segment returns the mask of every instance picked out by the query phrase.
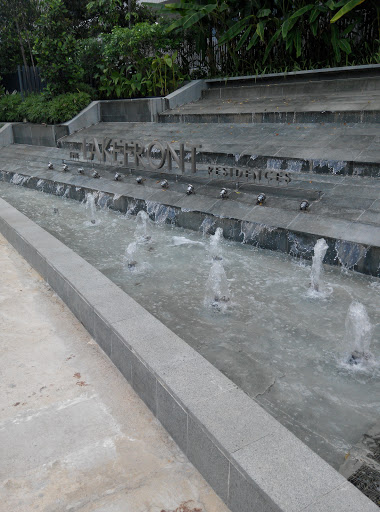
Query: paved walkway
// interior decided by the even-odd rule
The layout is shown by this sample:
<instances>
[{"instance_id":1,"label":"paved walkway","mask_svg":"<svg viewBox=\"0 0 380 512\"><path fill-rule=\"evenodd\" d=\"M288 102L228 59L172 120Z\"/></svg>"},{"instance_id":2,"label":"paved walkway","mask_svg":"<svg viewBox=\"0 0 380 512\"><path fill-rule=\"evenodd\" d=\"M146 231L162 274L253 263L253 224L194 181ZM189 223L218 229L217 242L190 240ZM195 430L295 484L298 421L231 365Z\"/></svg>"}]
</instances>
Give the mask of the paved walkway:
<instances>
[{"instance_id":1,"label":"paved walkway","mask_svg":"<svg viewBox=\"0 0 380 512\"><path fill-rule=\"evenodd\" d=\"M68 309L39 276L0 235L0 379L0 480L1 510L9 512L26 512L34 510L48 512L223 512L228 510L184 456L150 412Z\"/></svg>"}]
</instances>

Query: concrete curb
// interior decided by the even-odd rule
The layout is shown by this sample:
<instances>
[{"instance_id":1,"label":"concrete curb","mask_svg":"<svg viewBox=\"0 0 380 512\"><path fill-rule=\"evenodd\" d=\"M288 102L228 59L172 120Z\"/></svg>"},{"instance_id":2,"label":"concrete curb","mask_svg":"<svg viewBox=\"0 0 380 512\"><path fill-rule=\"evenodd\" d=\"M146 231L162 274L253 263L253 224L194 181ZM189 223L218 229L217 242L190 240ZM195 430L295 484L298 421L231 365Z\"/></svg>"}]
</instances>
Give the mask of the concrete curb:
<instances>
[{"instance_id":1,"label":"concrete curb","mask_svg":"<svg viewBox=\"0 0 380 512\"><path fill-rule=\"evenodd\" d=\"M0 198L0 231L23 257L35 268L69 307L159 420L190 460L233 512L349 512L375 512L379 509L343 477L266 412L188 345L87 262L14 208Z\"/></svg>"}]
</instances>

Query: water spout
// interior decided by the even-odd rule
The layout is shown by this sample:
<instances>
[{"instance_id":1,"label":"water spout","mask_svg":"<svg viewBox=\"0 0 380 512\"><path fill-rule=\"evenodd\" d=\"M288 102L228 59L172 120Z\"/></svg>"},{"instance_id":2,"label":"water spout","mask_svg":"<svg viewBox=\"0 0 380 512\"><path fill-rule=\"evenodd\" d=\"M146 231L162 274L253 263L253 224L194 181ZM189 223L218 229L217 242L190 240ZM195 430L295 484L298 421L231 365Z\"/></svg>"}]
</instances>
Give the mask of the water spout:
<instances>
[{"instance_id":1,"label":"water spout","mask_svg":"<svg viewBox=\"0 0 380 512\"><path fill-rule=\"evenodd\" d=\"M344 360L351 365L357 365L362 364L370 360L372 356L370 349L373 328L369 318L368 314L364 305L357 301L353 301L348 310L345 323L344 352Z\"/></svg>"},{"instance_id":2,"label":"water spout","mask_svg":"<svg viewBox=\"0 0 380 512\"><path fill-rule=\"evenodd\" d=\"M204 302L207 307L210 306L219 311L226 312L227 304L230 300L230 295L228 283L224 267L222 261L223 259L222 254L221 241L223 237L223 231L220 227L216 229L215 234L210 237L210 242L209 251L212 258L212 262L210 271L206 286L206 293Z\"/></svg>"},{"instance_id":3,"label":"water spout","mask_svg":"<svg viewBox=\"0 0 380 512\"><path fill-rule=\"evenodd\" d=\"M311 278L311 283L310 288L316 292L320 292L323 285L322 281L323 273L323 260L328 249L328 245L323 237L316 242L314 249L314 254L312 259Z\"/></svg>"},{"instance_id":4,"label":"water spout","mask_svg":"<svg viewBox=\"0 0 380 512\"><path fill-rule=\"evenodd\" d=\"M210 237L210 244L209 248L210 254L213 260L222 260L222 254L221 241L223 237L223 232L222 228L218 227L215 232L215 234Z\"/></svg>"},{"instance_id":5,"label":"water spout","mask_svg":"<svg viewBox=\"0 0 380 512\"><path fill-rule=\"evenodd\" d=\"M137 247L137 242L135 241L129 244L126 249L125 254L125 260L126 264L130 270L134 269L136 267L137 263L135 259L135 255Z\"/></svg>"},{"instance_id":6,"label":"water spout","mask_svg":"<svg viewBox=\"0 0 380 512\"><path fill-rule=\"evenodd\" d=\"M224 267L221 259L214 259L212 263L208 279L206 285L205 305L207 307L211 306L218 311L225 312L225 311L230 300L230 293L227 279Z\"/></svg>"},{"instance_id":7,"label":"water spout","mask_svg":"<svg viewBox=\"0 0 380 512\"><path fill-rule=\"evenodd\" d=\"M145 243L152 239L151 238L151 237L148 233L148 228L149 216L145 211L141 210L137 215L136 220L136 227L134 235L135 239L137 243Z\"/></svg>"},{"instance_id":8,"label":"water spout","mask_svg":"<svg viewBox=\"0 0 380 512\"><path fill-rule=\"evenodd\" d=\"M95 198L96 197L94 193L88 193L86 199L86 205L87 215L89 223L93 224L93 225L98 223Z\"/></svg>"}]
</instances>

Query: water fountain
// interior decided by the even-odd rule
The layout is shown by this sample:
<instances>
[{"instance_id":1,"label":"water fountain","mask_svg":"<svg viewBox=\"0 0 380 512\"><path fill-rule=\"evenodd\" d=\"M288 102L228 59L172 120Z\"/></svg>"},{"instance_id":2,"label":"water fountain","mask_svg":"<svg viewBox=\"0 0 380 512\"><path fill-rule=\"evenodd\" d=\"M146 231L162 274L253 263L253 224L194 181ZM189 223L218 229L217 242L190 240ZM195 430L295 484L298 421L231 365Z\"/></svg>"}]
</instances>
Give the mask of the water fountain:
<instances>
[{"instance_id":1,"label":"water fountain","mask_svg":"<svg viewBox=\"0 0 380 512\"><path fill-rule=\"evenodd\" d=\"M310 283L310 266L294 264L296 260L287 255L225 240L221 228L211 236L206 232L215 230L215 218L204 217L200 233L178 228L166 222L159 224L161 216L157 205L152 203L152 218L157 218L157 222L148 219L147 213L141 211L138 215L125 215L98 205L98 196L89 194L83 203L0 182L1 196L86 259L213 364L335 468L341 465L347 452L378 418L378 401L374 398L380 394L380 341L379 279L349 271L343 275L339 267L324 266L324 274L316 272L314 282L319 284L319 293L310 288L317 299L331 287L335 292L328 300L305 300L305 283ZM369 329L348 327L343 349L346 315L353 299L363 305L373 327L372 343L369 350L367 333L361 337L354 332L366 333ZM246 238L256 237L256 230L270 229L256 224L254 233L243 223L241 229ZM346 363L355 351L361 354L373 353L368 360L362 355L360 364ZM83 217L91 219L91 207L98 223L90 230ZM297 259L302 253L305 241L299 235ZM137 201L130 206L134 214L142 206ZM362 314L359 325L367 325ZM53 208L59 208L59 214L53 215ZM307 248L311 255L314 247Z\"/></svg>"},{"instance_id":2,"label":"water fountain","mask_svg":"<svg viewBox=\"0 0 380 512\"><path fill-rule=\"evenodd\" d=\"M223 232L222 228L218 227L215 232L215 234L210 237L210 241L209 250L210 255L213 260L222 260L222 254L221 241L223 238Z\"/></svg>"},{"instance_id":3,"label":"water fountain","mask_svg":"<svg viewBox=\"0 0 380 512\"><path fill-rule=\"evenodd\" d=\"M125 262L127 266L129 269L133 269L137 266L137 262L135 258L135 254L137 249L137 242L135 241L130 243L129 243L126 249L125 254Z\"/></svg>"},{"instance_id":4,"label":"water fountain","mask_svg":"<svg viewBox=\"0 0 380 512\"><path fill-rule=\"evenodd\" d=\"M328 245L325 240L326 239L321 238L316 242L314 249L314 254L312 259L311 278L311 282L310 287L312 291L317 292L321 292L323 287L322 276L323 278L323 260L328 249Z\"/></svg>"},{"instance_id":5,"label":"water fountain","mask_svg":"<svg viewBox=\"0 0 380 512\"><path fill-rule=\"evenodd\" d=\"M353 301L350 306L347 313L345 324L344 351L345 354L344 359L350 365L361 365L371 360L372 356L370 349L373 329L368 314L364 305L357 301Z\"/></svg>"},{"instance_id":6,"label":"water fountain","mask_svg":"<svg viewBox=\"0 0 380 512\"><path fill-rule=\"evenodd\" d=\"M221 228L217 228L214 235L210 236L210 242L209 251L212 258L211 268L206 285L206 291L204 303L206 307L211 306L218 311L225 312L230 299L230 293L226 273L222 261L223 260L222 256L221 241L223 237L223 231Z\"/></svg>"},{"instance_id":7,"label":"water fountain","mask_svg":"<svg viewBox=\"0 0 380 512\"><path fill-rule=\"evenodd\" d=\"M88 220L87 225L91 224L94 225L99 223L100 221L98 218L96 210L96 194L94 193L88 193L86 197L86 207Z\"/></svg>"},{"instance_id":8,"label":"water fountain","mask_svg":"<svg viewBox=\"0 0 380 512\"><path fill-rule=\"evenodd\" d=\"M144 270L147 266L145 262L141 261L137 256L140 247L149 244L148 251L154 250L152 244L151 246L152 238L148 231L148 226L150 221L149 216L145 211L140 211L136 217L136 227L134 233L134 240L128 244L125 253L124 257L125 263L129 270L136 270L137 265L139 265L140 271Z\"/></svg>"},{"instance_id":9,"label":"water fountain","mask_svg":"<svg viewBox=\"0 0 380 512\"><path fill-rule=\"evenodd\" d=\"M139 212L138 213L136 217L136 227L134 235L135 239L138 243L145 243L152 239L151 238L151 237L148 233L148 226L149 220L150 222L149 215L143 210Z\"/></svg>"}]
</instances>

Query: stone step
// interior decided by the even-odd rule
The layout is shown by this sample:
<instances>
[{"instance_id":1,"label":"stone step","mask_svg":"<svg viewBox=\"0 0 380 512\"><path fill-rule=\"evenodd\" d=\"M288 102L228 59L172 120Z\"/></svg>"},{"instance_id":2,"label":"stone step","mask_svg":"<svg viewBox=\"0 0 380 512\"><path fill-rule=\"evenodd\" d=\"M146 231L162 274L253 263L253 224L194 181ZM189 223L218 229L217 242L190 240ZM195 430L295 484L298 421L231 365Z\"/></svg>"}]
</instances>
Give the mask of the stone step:
<instances>
[{"instance_id":1,"label":"stone step","mask_svg":"<svg viewBox=\"0 0 380 512\"><path fill-rule=\"evenodd\" d=\"M250 166L265 168L272 168L300 172L308 172L338 175L380 176L380 141L378 127L372 124L329 125L295 124L290 125L276 124L233 124L229 125L208 123L186 124L126 123L101 123L60 139L58 145L66 150L80 151L84 137L88 141L94 138L101 140L106 137L130 141L137 140L146 145L155 140L171 143L176 150L180 143L203 145L198 152L196 159L198 163L207 165Z\"/></svg>"},{"instance_id":2,"label":"stone step","mask_svg":"<svg viewBox=\"0 0 380 512\"><path fill-rule=\"evenodd\" d=\"M295 82L284 79L274 83L261 84L259 81L255 84L243 85L234 85L230 83L224 86L221 84L217 87L210 87L202 92L202 98L230 99L235 98L262 98L281 97L281 98L325 96L328 97L332 95L338 97L349 98L354 93L355 95L366 96L371 94L379 95L380 85L380 75L377 77L373 77L315 80L304 80Z\"/></svg>"},{"instance_id":3,"label":"stone step","mask_svg":"<svg viewBox=\"0 0 380 512\"><path fill-rule=\"evenodd\" d=\"M207 80L201 98L197 101L164 111L159 116L159 122L166 123L330 123L380 123L380 68L375 68L370 76L335 76L316 75L313 79L306 75L296 76L274 75L271 79L258 77L239 77L226 80Z\"/></svg>"},{"instance_id":4,"label":"stone step","mask_svg":"<svg viewBox=\"0 0 380 512\"><path fill-rule=\"evenodd\" d=\"M343 124L352 123L380 123L380 114L379 110L364 110L364 108L359 110L329 110L325 105L323 110L296 110L295 108L288 110L264 110L268 107L245 106L245 112L225 112L223 108L219 103L216 102L212 105L208 104L207 109L213 112L207 112L205 107L199 107L199 111L194 107L178 111L178 109L168 110L158 115L158 123L222 123L227 124L232 123L243 124L250 123L254 124L277 123L289 124L294 123L339 123Z\"/></svg>"},{"instance_id":5,"label":"stone step","mask_svg":"<svg viewBox=\"0 0 380 512\"><path fill-rule=\"evenodd\" d=\"M67 151L63 149L13 145L0 149L0 171L51 179L56 181L69 180L86 180L96 186L106 178L116 188L131 187L143 194L143 199L153 200L161 195L161 201L176 201L185 195L187 185L190 181L195 187L195 199L201 211L206 211L218 200L221 187L226 186L230 191L231 201L226 202L225 213L230 209L239 215L254 206L258 194L263 192L267 195L266 212L267 222L281 223L297 215L301 199L308 199L311 203L310 214L349 221L360 222L367 225L380 226L380 180L347 176L315 174L296 172L288 172L292 180L288 186L281 185L271 186L265 182L259 184L229 181L220 178L211 180L206 172L201 170L195 175L190 174L180 175L175 179L175 174L167 175L157 171L130 171L122 167L83 161L67 161L70 169L68 173L62 173L62 159L67 157ZM166 176L171 182L169 189L163 194L159 182ZM91 178L91 169L94 165L103 178L99 181ZM112 180L116 169L124 175L120 185ZM135 180L137 174L141 174L145 179L143 187L137 187ZM79 176L76 169L82 165L85 169L85 176ZM54 165L54 170L48 170L47 164L50 159ZM271 220L270 211L277 211L276 215Z\"/></svg>"}]
</instances>

